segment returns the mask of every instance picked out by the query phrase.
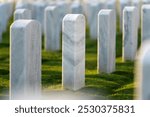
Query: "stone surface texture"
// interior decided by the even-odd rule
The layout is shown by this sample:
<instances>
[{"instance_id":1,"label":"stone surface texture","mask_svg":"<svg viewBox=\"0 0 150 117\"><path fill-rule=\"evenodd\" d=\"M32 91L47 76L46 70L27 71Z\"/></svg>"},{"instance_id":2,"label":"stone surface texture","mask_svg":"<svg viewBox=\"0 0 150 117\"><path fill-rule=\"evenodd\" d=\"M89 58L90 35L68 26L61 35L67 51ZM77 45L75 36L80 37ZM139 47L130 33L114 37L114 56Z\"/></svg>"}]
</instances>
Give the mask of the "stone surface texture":
<instances>
[{"instance_id":1,"label":"stone surface texture","mask_svg":"<svg viewBox=\"0 0 150 117\"><path fill-rule=\"evenodd\" d=\"M14 16L14 20L25 19L31 19L32 18L31 13L31 11L27 9L17 9L16 11L15 9Z\"/></svg>"},{"instance_id":2,"label":"stone surface texture","mask_svg":"<svg viewBox=\"0 0 150 117\"><path fill-rule=\"evenodd\" d=\"M17 20L11 25L10 32L10 99L14 100L19 99L39 99L41 90L41 27L39 23L39 22L32 20Z\"/></svg>"},{"instance_id":3,"label":"stone surface texture","mask_svg":"<svg viewBox=\"0 0 150 117\"><path fill-rule=\"evenodd\" d=\"M137 50L138 38L138 29L137 25L136 25L138 21L137 20L137 8L135 7L125 7L123 15L123 61L130 60L132 61L135 60Z\"/></svg>"},{"instance_id":4,"label":"stone surface texture","mask_svg":"<svg viewBox=\"0 0 150 117\"><path fill-rule=\"evenodd\" d=\"M116 51L116 19L115 12L112 10L101 10L98 15L98 62L97 64L98 68L97 68L99 73L102 72L106 73L110 73L114 71L115 71L115 67Z\"/></svg>"},{"instance_id":5,"label":"stone surface texture","mask_svg":"<svg viewBox=\"0 0 150 117\"><path fill-rule=\"evenodd\" d=\"M84 87L85 83L85 18L83 15L79 14L69 14L65 16L63 20L63 30L62 55L62 84L65 89L68 89L76 91L83 87Z\"/></svg>"}]
</instances>

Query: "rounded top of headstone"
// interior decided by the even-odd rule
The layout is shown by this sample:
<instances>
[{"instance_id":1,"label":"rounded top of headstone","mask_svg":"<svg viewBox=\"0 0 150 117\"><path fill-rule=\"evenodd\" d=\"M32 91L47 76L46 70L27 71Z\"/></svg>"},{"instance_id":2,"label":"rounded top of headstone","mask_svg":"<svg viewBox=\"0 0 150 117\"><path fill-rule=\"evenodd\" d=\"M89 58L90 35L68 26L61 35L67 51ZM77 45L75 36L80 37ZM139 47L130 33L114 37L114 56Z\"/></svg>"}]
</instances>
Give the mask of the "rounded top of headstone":
<instances>
[{"instance_id":1,"label":"rounded top of headstone","mask_svg":"<svg viewBox=\"0 0 150 117\"><path fill-rule=\"evenodd\" d=\"M132 6L126 6L124 9L124 11L132 11L136 10L136 7Z\"/></svg>"},{"instance_id":2,"label":"rounded top of headstone","mask_svg":"<svg viewBox=\"0 0 150 117\"><path fill-rule=\"evenodd\" d=\"M99 15L108 15L114 12L114 10L110 9L102 9L104 10L100 10L98 14Z\"/></svg>"},{"instance_id":3,"label":"rounded top of headstone","mask_svg":"<svg viewBox=\"0 0 150 117\"><path fill-rule=\"evenodd\" d=\"M16 8L15 13L21 13L28 12L30 10L26 9L17 9Z\"/></svg>"},{"instance_id":4,"label":"rounded top of headstone","mask_svg":"<svg viewBox=\"0 0 150 117\"><path fill-rule=\"evenodd\" d=\"M81 6L80 2L73 2L71 5L71 7L74 7Z\"/></svg>"},{"instance_id":5,"label":"rounded top of headstone","mask_svg":"<svg viewBox=\"0 0 150 117\"><path fill-rule=\"evenodd\" d=\"M76 21L82 19L84 20L85 18L85 16L81 14L67 14L63 19L63 21Z\"/></svg>"},{"instance_id":6,"label":"rounded top of headstone","mask_svg":"<svg viewBox=\"0 0 150 117\"><path fill-rule=\"evenodd\" d=\"M40 23L38 21L34 20L21 20L23 19L14 21L14 23L12 24L10 28L24 28L30 25L31 24L35 24L40 25Z\"/></svg>"},{"instance_id":7,"label":"rounded top of headstone","mask_svg":"<svg viewBox=\"0 0 150 117\"><path fill-rule=\"evenodd\" d=\"M150 5L148 4L144 5L142 5L142 9L150 9Z\"/></svg>"},{"instance_id":8,"label":"rounded top of headstone","mask_svg":"<svg viewBox=\"0 0 150 117\"><path fill-rule=\"evenodd\" d=\"M130 0L120 0L120 3L123 4L130 3Z\"/></svg>"},{"instance_id":9,"label":"rounded top of headstone","mask_svg":"<svg viewBox=\"0 0 150 117\"><path fill-rule=\"evenodd\" d=\"M45 8L45 11L48 11L55 10L57 7L54 5L50 6L49 6Z\"/></svg>"}]
</instances>

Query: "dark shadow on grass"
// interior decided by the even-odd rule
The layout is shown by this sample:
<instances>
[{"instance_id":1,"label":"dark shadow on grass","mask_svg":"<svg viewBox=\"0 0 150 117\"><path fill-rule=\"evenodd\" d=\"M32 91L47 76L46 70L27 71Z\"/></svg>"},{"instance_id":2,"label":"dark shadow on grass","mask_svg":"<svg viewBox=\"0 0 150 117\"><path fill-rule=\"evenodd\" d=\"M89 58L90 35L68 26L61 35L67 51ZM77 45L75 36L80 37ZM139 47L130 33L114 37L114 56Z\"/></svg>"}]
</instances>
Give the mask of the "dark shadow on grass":
<instances>
[{"instance_id":1,"label":"dark shadow on grass","mask_svg":"<svg viewBox=\"0 0 150 117\"><path fill-rule=\"evenodd\" d=\"M94 60L86 60L86 69L88 70L92 70L97 69L97 62Z\"/></svg>"},{"instance_id":2,"label":"dark shadow on grass","mask_svg":"<svg viewBox=\"0 0 150 117\"><path fill-rule=\"evenodd\" d=\"M9 71L4 69L0 69L0 75L8 75L9 73Z\"/></svg>"},{"instance_id":3,"label":"dark shadow on grass","mask_svg":"<svg viewBox=\"0 0 150 117\"><path fill-rule=\"evenodd\" d=\"M49 70L42 70L42 74L44 75L48 74L49 75L53 75L57 74L61 75L62 73L63 72Z\"/></svg>"},{"instance_id":4,"label":"dark shadow on grass","mask_svg":"<svg viewBox=\"0 0 150 117\"><path fill-rule=\"evenodd\" d=\"M109 95L108 98L108 99L113 100L133 100L134 98L134 97L133 93L129 94L126 94L122 93L124 94L120 94L116 93L118 94Z\"/></svg>"},{"instance_id":5,"label":"dark shadow on grass","mask_svg":"<svg viewBox=\"0 0 150 117\"><path fill-rule=\"evenodd\" d=\"M62 66L62 61L57 59L52 59L50 60L46 59L42 59L42 63L43 65L56 66Z\"/></svg>"},{"instance_id":6,"label":"dark shadow on grass","mask_svg":"<svg viewBox=\"0 0 150 117\"><path fill-rule=\"evenodd\" d=\"M1 43L0 46L0 48L8 48L9 46L9 44L7 43Z\"/></svg>"},{"instance_id":7,"label":"dark shadow on grass","mask_svg":"<svg viewBox=\"0 0 150 117\"><path fill-rule=\"evenodd\" d=\"M114 75L118 75L126 77L131 78L133 79L133 75L134 75L132 71L131 72L125 71L117 71L113 72Z\"/></svg>"},{"instance_id":8,"label":"dark shadow on grass","mask_svg":"<svg viewBox=\"0 0 150 117\"><path fill-rule=\"evenodd\" d=\"M42 81L43 87L48 86L54 85L61 84L61 75L57 74L53 75L43 75L42 77Z\"/></svg>"},{"instance_id":9,"label":"dark shadow on grass","mask_svg":"<svg viewBox=\"0 0 150 117\"><path fill-rule=\"evenodd\" d=\"M8 58L8 56L4 56L2 57L1 55L0 60L1 62L7 60Z\"/></svg>"},{"instance_id":10,"label":"dark shadow on grass","mask_svg":"<svg viewBox=\"0 0 150 117\"><path fill-rule=\"evenodd\" d=\"M121 66L128 67L133 67L134 65L134 63L130 61L125 61L127 62L117 63L116 62L117 67Z\"/></svg>"}]
</instances>

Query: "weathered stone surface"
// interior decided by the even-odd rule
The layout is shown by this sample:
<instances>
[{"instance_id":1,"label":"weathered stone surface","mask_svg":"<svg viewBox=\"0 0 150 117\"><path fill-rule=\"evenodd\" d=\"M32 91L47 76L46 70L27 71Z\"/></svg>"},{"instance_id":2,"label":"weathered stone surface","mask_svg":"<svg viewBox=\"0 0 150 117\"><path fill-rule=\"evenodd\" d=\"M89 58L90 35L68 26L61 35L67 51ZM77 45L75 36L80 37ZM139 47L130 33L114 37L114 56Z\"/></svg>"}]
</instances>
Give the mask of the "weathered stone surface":
<instances>
[{"instance_id":1,"label":"weathered stone surface","mask_svg":"<svg viewBox=\"0 0 150 117\"><path fill-rule=\"evenodd\" d=\"M14 16L14 20L23 19L32 19L31 12L30 10L26 9L17 9L16 11L15 9Z\"/></svg>"},{"instance_id":2,"label":"weathered stone surface","mask_svg":"<svg viewBox=\"0 0 150 117\"><path fill-rule=\"evenodd\" d=\"M123 23L123 11L126 6L130 6L131 5L131 1L129 0L120 0L120 30L122 33Z\"/></svg>"},{"instance_id":3,"label":"weathered stone surface","mask_svg":"<svg viewBox=\"0 0 150 117\"><path fill-rule=\"evenodd\" d=\"M65 89L76 90L80 89L80 88L84 87L85 83L85 18L83 15L77 14L69 14L65 16L63 20L63 27L62 52L62 84Z\"/></svg>"},{"instance_id":4,"label":"weathered stone surface","mask_svg":"<svg viewBox=\"0 0 150 117\"><path fill-rule=\"evenodd\" d=\"M97 16L99 11L104 8L104 4L102 3L101 3L97 2L99 3L89 3L88 6L88 22L90 30L90 37L93 39L97 39Z\"/></svg>"},{"instance_id":5,"label":"weathered stone surface","mask_svg":"<svg viewBox=\"0 0 150 117\"><path fill-rule=\"evenodd\" d=\"M125 7L123 15L123 61L129 60L133 61L135 60L137 49L138 39L137 35L138 37L138 29L137 25L136 25L138 21L136 20L137 18L137 11L136 7Z\"/></svg>"},{"instance_id":6,"label":"weathered stone surface","mask_svg":"<svg viewBox=\"0 0 150 117\"><path fill-rule=\"evenodd\" d=\"M134 98L141 100L150 100L150 89L149 91L150 85L150 76L149 78L150 74L150 42L149 40L145 40L147 41L143 42L142 46L138 55L135 68L136 69L135 72L135 81L136 91L135 89L136 97Z\"/></svg>"},{"instance_id":7,"label":"weathered stone surface","mask_svg":"<svg viewBox=\"0 0 150 117\"><path fill-rule=\"evenodd\" d=\"M57 4L58 12L58 25L57 23L58 27L58 30L57 28L58 33L57 38L60 38L60 36L62 29L62 21L65 15L69 13L69 6L67 2L63 1L59 1Z\"/></svg>"},{"instance_id":8,"label":"weathered stone surface","mask_svg":"<svg viewBox=\"0 0 150 117\"><path fill-rule=\"evenodd\" d=\"M39 1L35 2L32 4L32 15L33 13L32 18L40 22L42 27L42 33L44 33L44 11L47 6L48 5L44 2Z\"/></svg>"},{"instance_id":9,"label":"weathered stone surface","mask_svg":"<svg viewBox=\"0 0 150 117\"><path fill-rule=\"evenodd\" d=\"M98 15L98 64L97 62L98 66L98 72L110 73L114 71L115 71L115 67L116 51L116 18L115 14L113 10L101 10Z\"/></svg>"},{"instance_id":10,"label":"weathered stone surface","mask_svg":"<svg viewBox=\"0 0 150 117\"><path fill-rule=\"evenodd\" d=\"M19 99L39 99L40 95L41 87L41 27L39 23L39 22L32 20L16 20L12 25L10 29L10 99L14 100Z\"/></svg>"},{"instance_id":11,"label":"weathered stone surface","mask_svg":"<svg viewBox=\"0 0 150 117\"><path fill-rule=\"evenodd\" d=\"M60 50L60 36L59 38L60 34L59 19L58 14L59 12L57 7L55 6L50 6L46 8L45 11L45 22L44 20L45 24L45 50L50 51L48 50L55 51Z\"/></svg>"},{"instance_id":12,"label":"weathered stone surface","mask_svg":"<svg viewBox=\"0 0 150 117\"><path fill-rule=\"evenodd\" d=\"M82 14L83 11L82 6L80 3L81 2L73 2L71 5L71 13L74 14Z\"/></svg>"},{"instance_id":13,"label":"weathered stone surface","mask_svg":"<svg viewBox=\"0 0 150 117\"><path fill-rule=\"evenodd\" d=\"M109 0L107 1L106 2L106 7L107 9L111 9L114 10L116 16L117 12L117 1L115 0Z\"/></svg>"},{"instance_id":14,"label":"weathered stone surface","mask_svg":"<svg viewBox=\"0 0 150 117\"><path fill-rule=\"evenodd\" d=\"M142 27L141 32L141 40L142 42L146 40L149 40L150 38L150 5L143 5L142 8L141 21L141 29Z\"/></svg>"},{"instance_id":15,"label":"weathered stone surface","mask_svg":"<svg viewBox=\"0 0 150 117\"><path fill-rule=\"evenodd\" d=\"M140 28L140 23L141 9L141 1L139 0L132 0L132 6L135 6L137 9L137 27Z\"/></svg>"}]
</instances>

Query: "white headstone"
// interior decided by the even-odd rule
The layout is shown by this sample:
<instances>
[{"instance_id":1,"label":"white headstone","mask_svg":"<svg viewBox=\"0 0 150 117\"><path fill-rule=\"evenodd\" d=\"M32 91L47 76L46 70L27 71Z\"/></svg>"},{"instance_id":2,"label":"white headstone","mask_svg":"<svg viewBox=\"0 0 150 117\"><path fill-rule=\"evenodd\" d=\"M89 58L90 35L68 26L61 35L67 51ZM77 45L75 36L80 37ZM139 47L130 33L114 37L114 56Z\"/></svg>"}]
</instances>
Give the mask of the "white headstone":
<instances>
[{"instance_id":1,"label":"white headstone","mask_svg":"<svg viewBox=\"0 0 150 117\"><path fill-rule=\"evenodd\" d=\"M142 8L141 21L141 40L142 42L146 40L149 40L150 38L150 5L143 5Z\"/></svg>"},{"instance_id":2,"label":"white headstone","mask_svg":"<svg viewBox=\"0 0 150 117\"><path fill-rule=\"evenodd\" d=\"M110 73L114 71L115 71L115 67L116 51L116 19L115 12L112 10L101 10L98 15L98 72Z\"/></svg>"},{"instance_id":3,"label":"white headstone","mask_svg":"<svg viewBox=\"0 0 150 117\"><path fill-rule=\"evenodd\" d=\"M85 18L83 15L79 14L69 14L65 16L63 20L63 30L62 49L62 83L64 88L67 89L73 90L77 90L83 87L84 87L85 83Z\"/></svg>"},{"instance_id":4,"label":"white headstone","mask_svg":"<svg viewBox=\"0 0 150 117\"><path fill-rule=\"evenodd\" d=\"M0 43L2 40L2 33L6 31L8 20L10 15L8 9L9 11L8 6L8 4L6 3L0 3Z\"/></svg>"},{"instance_id":5,"label":"white headstone","mask_svg":"<svg viewBox=\"0 0 150 117\"><path fill-rule=\"evenodd\" d=\"M141 0L142 2L142 4L150 4L150 0Z\"/></svg>"},{"instance_id":6,"label":"white headstone","mask_svg":"<svg viewBox=\"0 0 150 117\"><path fill-rule=\"evenodd\" d=\"M97 39L97 16L99 11L104 8L104 4L97 2L99 3L89 3L88 8L88 20L90 31L90 37L93 39Z\"/></svg>"},{"instance_id":7,"label":"white headstone","mask_svg":"<svg viewBox=\"0 0 150 117\"><path fill-rule=\"evenodd\" d=\"M123 21L123 11L126 6L130 6L131 5L131 1L129 0L120 0L120 30L122 33Z\"/></svg>"},{"instance_id":8,"label":"white headstone","mask_svg":"<svg viewBox=\"0 0 150 117\"><path fill-rule=\"evenodd\" d=\"M149 78L150 74L150 42L148 41L146 41L143 43L138 56L137 59L135 69L135 74L136 72L135 77L136 75L135 80L135 82L136 86L135 84L136 89L135 91L136 95L136 99L143 100L150 100L150 76Z\"/></svg>"},{"instance_id":9,"label":"white headstone","mask_svg":"<svg viewBox=\"0 0 150 117\"><path fill-rule=\"evenodd\" d=\"M117 1L115 0L109 0L107 1L106 2L106 7L109 9L115 10L114 11L116 15L117 5Z\"/></svg>"},{"instance_id":10,"label":"white headstone","mask_svg":"<svg viewBox=\"0 0 150 117\"><path fill-rule=\"evenodd\" d=\"M82 6L79 2L73 2L71 5L71 13L74 14L82 14L83 11Z\"/></svg>"},{"instance_id":11,"label":"white headstone","mask_svg":"<svg viewBox=\"0 0 150 117\"><path fill-rule=\"evenodd\" d=\"M59 24L58 22L59 28L60 29L58 29L60 33L62 30L62 21L65 15L69 13L69 6L67 2L61 1L57 3L58 11L59 13L58 14L59 18L58 16ZM60 34L59 35L60 37Z\"/></svg>"},{"instance_id":12,"label":"white headstone","mask_svg":"<svg viewBox=\"0 0 150 117\"><path fill-rule=\"evenodd\" d=\"M11 25L10 30L10 76L10 99L14 100L19 99L38 99L40 98L41 86L41 27L39 23L39 22L32 20L17 20Z\"/></svg>"},{"instance_id":13,"label":"white headstone","mask_svg":"<svg viewBox=\"0 0 150 117\"><path fill-rule=\"evenodd\" d=\"M12 15L14 10L14 3L15 2L11 1L7 3L9 7L8 11L9 9L8 13L9 11L9 19Z\"/></svg>"},{"instance_id":14,"label":"white headstone","mask_svg":"<svg viewBox=\"0 0 150 117\"><path fill-rule=\"evenodd\" d=\"M40 22L42 27L42 33L44 33L44 11L47 6L48 5L43 2L37 1L38 2L34 2L32 5L32 15L33 13L32 18Z\"/></svg>"},{"instance_id":15,"label":"white headstone","mask_svg":"<svg viewBox=\"0 0 150 117\"><path fill-rule=\"evenodd\" d=\"M130 60L132 61L135 60L137 50L138 36L138 29L137 25L136 25L138 21L137 20L137 11L136 7L125 7L123 14L123 61Z\"/></svg>"},{"instance_id":16,"label":"white headstone","mask_svg":"<svg viewBox=\"0 0 150 117\"><path fill-rule=\"evenodd\" d=\"M141 1L139 0L132 0L132 5L136 7L137 9L137 21L138 19L137 25L139 29L140 27L140 22L141 10Z\"/></svg>"},{"instance_id":17,"label":"white headstone","mask_svg":"<svg viewBox=\"0 0 150 117\"><path fill-rule=\"evenodd\" d=\"M25 2L19 1L16 3L15 9L31 9L31 4L29 2Z\"/></svg>"},{"instance_id":18,"label":"white headstone","mask_svg":"<svg viewBox=\"0 0 150 117\"><path fill-rule=\"evenodd\" d=\"M106 2L106 8L109 9L113 10L115 14L116 18L116 23L118 19L117 16L117 0L109 0L107 1Z\"/></svg>"},{"instance_id":19,"label":"white headstone","mask_svg":"<svg viewBox=\"0 0 150 117\"><path fill-rule=\"evenodd\" d=\"M15 9L14 16L14 20L25 19L31 19L32 18L31 13L31 11L27 9L17 9L16 11Z\"/></svg>"},{"instance_id":20,"label":"white headstone","mask_svg":"<svg viewBox=\"0 0 150 117\"><path fill-rule=\"evenodd\" d=\"M46 8L45 11L45 17L44 15L45 19L44 23L45 27L45 50L50 51L48 50L55 51L60 50L60 37L58 37L58 35L60 36L59 30L60 31L59 29L58 31L59 26L59 22L58 19L59 21L58 17L59 19L58 15L59 11L58 13L58 8L55 6L50 6Z\"/></svg>"}]
</instances>

